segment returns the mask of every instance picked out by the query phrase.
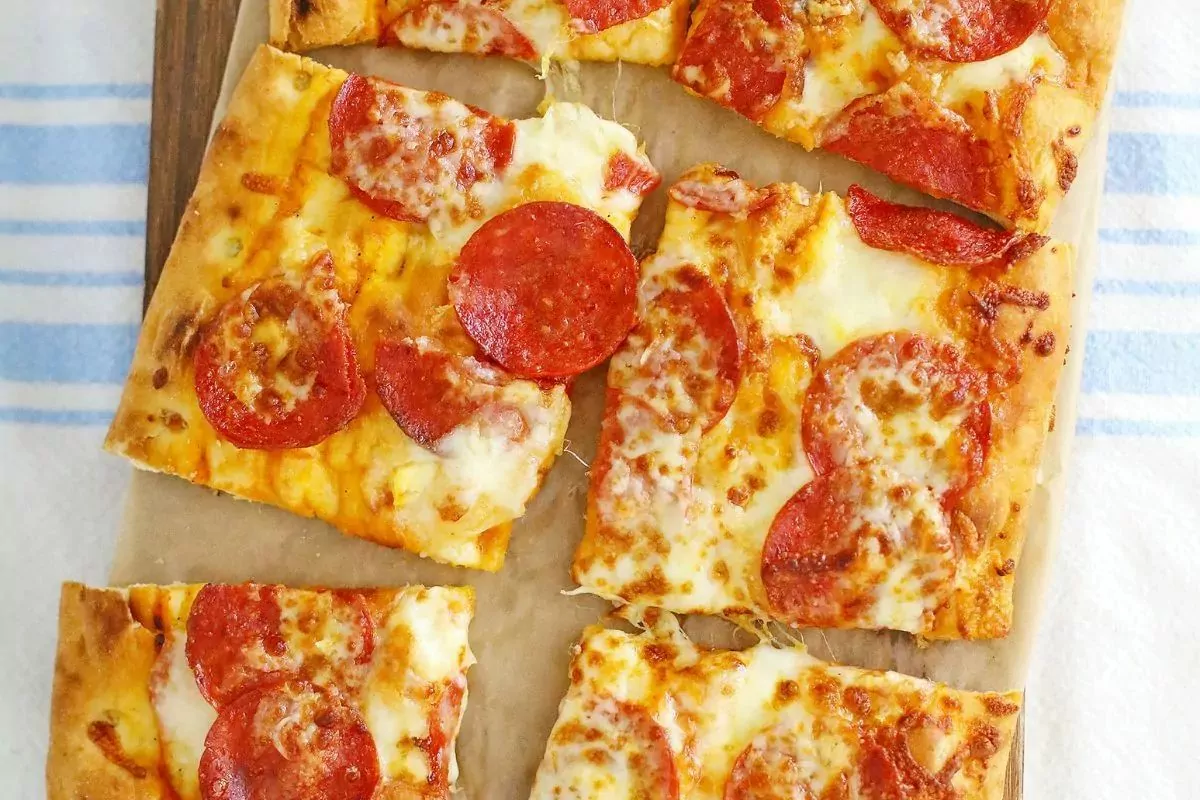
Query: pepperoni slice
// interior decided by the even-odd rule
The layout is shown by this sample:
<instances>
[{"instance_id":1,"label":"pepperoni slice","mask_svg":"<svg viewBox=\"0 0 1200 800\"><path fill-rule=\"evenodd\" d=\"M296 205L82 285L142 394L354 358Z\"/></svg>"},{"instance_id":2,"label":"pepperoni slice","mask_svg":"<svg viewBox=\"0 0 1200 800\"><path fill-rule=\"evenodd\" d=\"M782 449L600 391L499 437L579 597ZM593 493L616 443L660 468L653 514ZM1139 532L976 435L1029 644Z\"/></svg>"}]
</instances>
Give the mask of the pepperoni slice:
<instances>
[{"instance_id":1,"label":"pepperoni slice","mask_svg":"<svg viewBox=\"0 0 1200 800\"><path fill-rule=\"evenodd\" d=\"M1029 256L1049 240L1041 235L984 228L956 214L920 207L902 205L883 200L857 185L852 185L847 192L849 214L859 236L869 246L881 249L904 252L933 263L949 266L975 267L990 264L1009 264Z\"/></svg>"},{"instance_id":2,"label":"pepperoni slice","mask_svg":"<svg viewBox=\"0 0 1200 800\"><path fill-rule=\"evenodd\" d=\"M734 401L740 381L742 349L739 334L723 294L706 275L691 266L676 271L665 281L668 286L650 299L642 311L640 320L619 354L614 357L612 372L614 382L667 420L681 433L697 421L705 432L722 420Z\"/></svg>"},{"instance_id":3,"label":"pepperoni slice","mask_svg":"<svg viewBox=\"0 0 1200 800\"><path fill-rule=\"evenodd\" d=\"M431 0L408 9L395 20L389 30L391 35L400 44L445 52L460 52L484 55L502 55L525 61L535 61L538 57L535 45L498 8L466 0Z\"/></svg>"},{"instance_id":4,"label":"pepperoni slice","mask_svg":"<svg viewBox=\"0 0 1200 800\"><path fill-rule=\"evenodd\" d=\"M364 602L358 593L315 594L283 590L273 586L207 584L196 594L187 621L186 655L202 695L218 709L249 689L301 673L315 681L341 684L346 689L353 688L374 651L374 623Z\"/></svg>"},{"instance_id":5,"label":"pepperoni slice","mask_svg":"<svg viewBox=\"0 0 1200 800\"><path fill-rule=\"evenodd\" d=\"M984 61L1012 50L1024 43L1045 19L1049 11L1051 0L870 0L886 25L910 47L929 57L956 62L973 62Z\"/></svg>"},{"instance_id":6,"label":"pepperoni slice","mask_svg":"<svg viewBox=\"0 0 1200 800\"><path fill-rule=\"evenodd\" d=\"M936 760L936 750L947 734L928 713L910 712L903 714L894 724L864 731L860 741L857 772L864 800L903 800L910 797L953 798L958 796L951 781L962 766L962 753L951 755L937 772L917 757L924 754L926 760Z\"/></svg>"},{"instance_id":7,"label":"pepperoni slice","mask_svg":"<svg viewBox=\"0 0 1200 800\"><path fill-rule=\"evenodd\" d=\"M908 184L936 197L947 198L979 210L992 210L998 205L993 151L989 144L975 135L961 118L909 93L897 95L893 93L862 98L850 104L829 127L822 138L822 147L873 168L900 182Z\"/></svg>"},{"instance_id":8,"label":"pepperoni slice","mask_svg":"<svg viewBox=\"0 0 1200 800\"><path fill-rule=\"evenodd\" d=\"M917 632L926 629L925 621L951 589L956 566L953 542L944 514L927 489L907 481L893 471L876 464L865 464L820 475L800 489L778 512L767 535L762 552L761 576L771 609L780 618L795 625L818 627L884 627ZM876 594L878 586L886 595L882 604Z\"/></svg>"},{"instance_id":9,"label":"pepperoni slice","mask_svg":"<svg viewBox=\"0 0 1200 800\"><path fill-rule=\"evenodd\" d=\"M427 781L432 790L432 797L449 797L450 781L450 760L452 753L451 743L456 736L462 715L466 684L465 677L460 675L445 686L441 693L429 723L429 735L421 740L421 747L429 761L429 771Z\"/></svg>"},{"instance_id":10,"label":"pepperoni slice","mask_svg":"<svg viewBox=\"0 0 1200 800\"><path fill-rule=\"evenodd\" d=\"M370 800L379 784L379 761L374 739L359 713L335 694L299 681L288 681L245 692L221 710L206 737L199 767L199 779L203 800Z\"/></svg>"},{"instance_id":11,"label":"pepperoni slice","mask_svg":"<svg viewBox=\"0 0 1200 800\"><path fill-rule=\"evenodd\" d=\"M803 413L803 438L810 462L816 474L825 474L838 467L879 459L935 492L949 508L982 476L990 442L991 417L986 376L972 368L953 345L936 342L922 335L900 331L862 339L848 345L823 364L809 386Z\"/></svg>"},{"instance_id":12,"label":"pepperoni slice","mask_svg":"<svg viewBox=\"0 0 1200 800\"><path fill-rule=\"evenodd\" d=\"M604 185L606 191L624 190L640 197L650 193L661 183L661 176L645 157L634 158L624 152L617 152L609 160L606 166Z\"/></svg>"},{"instance_id":13,"label":"pepperoni slice","mask_svg":"<svg viewBox=\"0 0 1200 800\"><path fill-rule=\"evenodd\" d=\"M435 450L443 438L483 410L489 409L499 416L499 389L511 379L505 374L474 359L442 350L426 339L381 339L377 347L375 380L378 393L385 407L407 436L428 449ZM515 408L508 407L520 418L514 436L527 429Z\"/></svg>"},{"instance_id":14,"label":"pepperoni slice","mask_svg":"<svg viewBox=\"0 0 1200 800\"><path fill-rule=\"evenodd\" d=\"M595 33L625 22L643 18L669 4L670 0L566 0L567 7L576 29L583 33Z\"/></svg>"},{"instance_id":15,"label":"pepperoni slice","mask_svg":"<svg viewBox=\"0 0 1200 800\"><path fill-rule=\"evenodd\" d=\"M436 211L462 216L476 214L473 190L476 184L498 180L512 159L516 133L513 124L434 92L419 92L375 78L366 78L352 74L347 78L332 104L329 120L331 151L331 173L343 179L357 196L382 215L405 221L427 221Z\"/></svg>"},{"instance_id":16,"label":"pepperoni slice","mask_svg":"<svg viewBox=\"0 0 1200 800\"><path fill-rule=\"evenodd\" d=\"M358 367L353 340L343 318L344 306L330 287L317 296L279 279L268 279L228 303L205 330L194 355L194 383L201 411L221 436L239 448L269 450L312 447L345 427L356 417L365 398L365 385Z\"/></svg>"},{"instance_id":17,"label":"pepperoni slice","mask_svg":"<svg viewBox=\"0 0 1200 800\"><path fill-rule=\"evenodd\" d=\"M511 372L525 377L561 377L580 373L612 355L634 323L637 262L621 234L604 219L588 209L562 202L535 202L516 207L489 220L472 235L463 248L449 278L450 297L464 329L486 355Z\"/></svg>"},{"instance_id":18,"label":"pepperoni slice","mask_svg":"<svg viewBox=\"0 0 1200 800\"><path fill-rule=\"evenodd\" d=\"M759 735L744 749L736 760L725 787L724 800L816 800L810 769L805 766L816 761L815 754L796 739L793 729L785 731L772 731Z\"/></svg>"},{"instance_id":19,"label":"pepperoni slice","mask_svg":"<svg viewBox=\"0 0 1200 800\"><path fill-rule=\"evenodd\" d=\"M699 210L727 214L746 214L759 209L770 201L769 193L758 189L741 178L735 171L720 168L713 176L700 179L683 179L675 183L669 191L670 197L685 206Z\"/></svg>"},{"instance_id":20,"label":"pepperoni slice","mask_svg":"<svg viewBox=\"0 0 1200 800\"><path fill-rule=\"evenodd\" d=\"M582 714L581 729L576 732L590 748L586 757L615 779L622 778L629 782L624 796L660 800L678 800L680 793L679 778L672 748L666 731L643 705L618 699L606 694L599 694L593 704Z\"/></svg>"},{"instance_id":21,"label":"pepperoni slice","mask_svg":"<svg viewBox=\"0 0 1200 800\"><path fill-rule=\"evenodd\" d=\"M803 37L780 0L723 0L705 4L703 16L690 33L672 72L674 80L753 120L761 120L778 102L791 83L793 93L801 92L803 58L798 47Z\"/></svg>"}]
</instances>

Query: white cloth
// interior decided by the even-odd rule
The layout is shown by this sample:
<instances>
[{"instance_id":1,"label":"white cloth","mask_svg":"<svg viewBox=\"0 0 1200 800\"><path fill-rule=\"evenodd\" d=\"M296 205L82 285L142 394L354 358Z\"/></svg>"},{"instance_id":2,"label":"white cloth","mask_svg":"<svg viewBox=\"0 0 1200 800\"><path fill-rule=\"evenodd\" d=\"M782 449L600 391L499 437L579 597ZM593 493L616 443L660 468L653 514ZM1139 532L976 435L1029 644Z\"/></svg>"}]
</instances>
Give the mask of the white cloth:
<instances>
[{"instance_id":1,"label":"white cloth","mask_svg":"<svg viewBox=\"0 0 1200 800\"><path fill-rule=\"evenodd\" d=\"M1192 572L1200 558L1200 229L1200 8L1190 0L1130 0L1117 77L1098 264L1068 510L1029 686L1026 773L1027 798L1183 798L1196 796L1200 766L1194 743L1194 720L1200 717L1200 641L1195 620L1200 598ZM128 467L98 450L130 358L140 310L154 6L149 0L7 4L0 33L0 487L0 769L0 797L41 797L59 581L69 578L104 583L128 477Z\"/></svg>"}]
</instances>

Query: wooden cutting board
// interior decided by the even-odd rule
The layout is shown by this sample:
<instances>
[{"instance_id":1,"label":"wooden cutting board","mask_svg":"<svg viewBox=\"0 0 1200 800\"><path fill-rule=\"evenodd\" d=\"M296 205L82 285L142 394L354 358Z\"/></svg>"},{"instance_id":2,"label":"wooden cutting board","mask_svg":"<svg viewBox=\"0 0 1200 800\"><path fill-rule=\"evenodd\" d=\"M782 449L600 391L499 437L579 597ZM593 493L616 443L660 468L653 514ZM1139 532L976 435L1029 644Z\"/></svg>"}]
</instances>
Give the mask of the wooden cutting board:
<instances>
[{"instance_id":1,"label":"wooden cutting board","mask_svg":"<svg viewBox=\"0 0 1200 800\"><path fill-rule=\"evenodd\" d=\"M148 302L169 252L180 220L195 183L208 138L213 109L217 100L240 0L157 0L147 221L144 306ZM1024 709L1019 721L1007 775L1005 800L1022 800Z\"/></svg>"}]
</instances>

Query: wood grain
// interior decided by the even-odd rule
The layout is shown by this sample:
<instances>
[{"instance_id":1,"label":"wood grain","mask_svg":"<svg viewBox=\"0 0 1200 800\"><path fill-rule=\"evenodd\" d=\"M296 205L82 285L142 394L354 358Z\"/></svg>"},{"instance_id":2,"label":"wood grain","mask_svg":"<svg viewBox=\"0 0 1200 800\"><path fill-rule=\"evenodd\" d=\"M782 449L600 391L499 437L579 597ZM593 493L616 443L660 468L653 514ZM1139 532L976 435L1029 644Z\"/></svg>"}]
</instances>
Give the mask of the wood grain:
<instances>
[{"instance_id":1,"label":"wood grain","mask_svg":"<svg viewBox=\"0 0 1200 800\"><path fill-rule=\"evenodd\" d=\"M144 304L148 303L172 244L178 224L194 185L205 149L211 116L219 91L240 0L158 0L157 4L147 221Z\"/></svg>"},{"instance_id":2,"label":"wood grain","mask_svg":"<svg viewBox=\"0 0 1200 800\"><path fill-rule=\"evenodd\" d=\"M146 285L144 302L148 303L170 249L180 219L195 182L206 145L213 109L217 99L240 0L158 0L155 54L146 247ZM1025 714L1023 709L1015 737L1005 787L1004 800L1021 800L1023 792L1023 733Z\"/></svg>"}]
</instances>

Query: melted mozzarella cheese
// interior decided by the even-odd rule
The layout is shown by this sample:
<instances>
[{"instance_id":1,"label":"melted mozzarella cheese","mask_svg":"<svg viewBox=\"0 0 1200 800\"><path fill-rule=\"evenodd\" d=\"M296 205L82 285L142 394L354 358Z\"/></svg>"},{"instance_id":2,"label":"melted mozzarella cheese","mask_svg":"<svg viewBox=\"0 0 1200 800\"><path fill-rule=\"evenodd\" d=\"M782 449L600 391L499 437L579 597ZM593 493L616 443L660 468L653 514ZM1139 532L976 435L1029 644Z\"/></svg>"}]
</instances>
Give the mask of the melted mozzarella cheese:
<instances>
[{"instance_id":1,"label":"melted mozzarella cheese","mask_svg":"<svg viewBox=\"0 0 1200 800\"><path fill-rule=\"evenodd\" d=\"M1054 80L1062 79L1066 71L1066 62L1046 33L1040 32L1031 36L1018 47L1008 52L984 61L957 65L948 71L936 96L940 104L952 107L972 96L987 92L1001 92L1017 83L1023 82L1036 73Z\"/></svg>"},{"instance_id":2,"label":"melted mozzarella cheese","mask_svg":"<svg viewBox=\"0 0 1200 800\"><path fill-rule=\"evenodd\" d=\"M537 53L544 59L553 58L567 47L572 36L570 28L570 20L565 4L554 0L505 0L502 7L505 15L533 44Z\"/></svg>"},{"instance_id":3,"label":"melted mozzarella cheese","mask_svg":"<svg viewBox=\"0 0 1200 800\"><path fill-rule=\"evenodd\" d=\"M805 61L803 90L800 97L785 101L785 110L788 116L797 118L806 127L818 127L854 100L886 88L877 78L887 66L889 57L902 52L904 46L883 22L871 3L865 3L861 20L856 23L849 20L834 46L820 48Z\"/></svg>"},{"instance_id":4,"label":"melted mozzarella cheese","mask_svg":"<svg viewBox=\"0 0 1200 800\"><path fill-rule=\"evenodd\" d=\"M612 710L612 699L638 705L666 731L680 780L680 796L696 800L719 800L730 796L728 785L740 756L749 749L756 750L769 775L774 764L783 782L771 784L770 797L821 797L861 785L857 770L863 737L875 728L906 731L905 741L914 759L935 775L957 756L968 762L952 774L951 786L963 796L982 796L982 788L1002 777L1016 721L1015 696L984 695L952 689L897 673L831 666L812 658L803 647L777 647L764 643L739 652L698 649L680 634L672 618L665 614L648 633L634 634L594 627L585 632L571 670L571 684L563 700L535 780L531 800L631 800L645 795L632 792L626 741L614 741L605 734L617 728L604 712ZM995 751L982 758L971 752L971 737L988 728ZM903 720L923 717L937 722L908 728Z\"/></svg>"},{"instance_id":5,"label":"melted mozzarella cheese","mask_svg":"<svg viewBox=\"0 0 1200 800\"><path fill-rule=\"evenodd\" d=\"M151 697L157 719L162 748L172 786L180 797L189 799L199 797L198 770L206 736L216 718L216 712L201 694L186 656L186 631L174 629L168 636L156 663L151 688Z\"/></svg>"},{"instance_id":6,"label":"melted mozzarella cheese","mask_svg":"<svg viewBox=\"0 0 1200 800\"><path fill-rule=\"evenodd\" d=\"M948 281L948 272L906 254L869 247L861 240L847 213L843 199L835 195L825 195L820 218L793 261L784 254L764 266L767 273L782 265L791 267L798 277L792 287L778 286L757 301L753 310L767 331L776 336L808 335L824 357L829 357L849 343L863 337L898 330L938 334L943 331L935 306Z\"/></svg>"}]
</instances>

